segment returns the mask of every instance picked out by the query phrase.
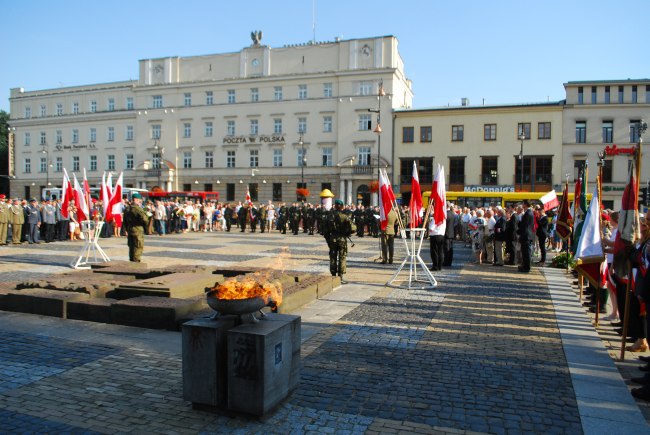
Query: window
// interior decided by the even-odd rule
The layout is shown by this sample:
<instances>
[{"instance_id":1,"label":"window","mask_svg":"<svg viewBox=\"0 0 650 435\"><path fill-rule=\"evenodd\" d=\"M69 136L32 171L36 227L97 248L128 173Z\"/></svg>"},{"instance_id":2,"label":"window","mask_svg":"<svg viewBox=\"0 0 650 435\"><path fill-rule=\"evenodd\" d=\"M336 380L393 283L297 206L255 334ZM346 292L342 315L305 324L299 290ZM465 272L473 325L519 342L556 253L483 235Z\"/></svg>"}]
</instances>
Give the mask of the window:
<instances>
[{"instance_id":1,"label":"window","mask_svg":"<svg viewBox=\"0 0 650 435\"><path fill-rule=\"evenodd\" d=\"M432 142L432 127L430 126L421 126L420 129L420 142L423 143L428 142Z\"/></svg>"},{"instance_id":2,"label":"window","mask_svg":"<svg viewBox=\"0 0 650 435\"><path fill-rule=\"evenodd\" d=\"M188 107L192 105L192 97L191 93L184 93L184 106Z\"/></svg>"},{"instance_id":3,"label":"window","mask_svg":"<svg viewBox=\"0 0 650 435\"><path fill-rule=\"evenodd\" d=\"M281 118L275 118L274 121L274 133L277 134L281 134L283 130L283 123Z\"/></svg>"},{"instance_id":4,"label":"window","mask_svg":"<svg viewBox=\"0 0 650 435\"><path fill-rule=\"evenodd\" d=\"M80 157L78 156L73 156L72 168L73 172L78 172L80 169Z\"/></svg>"},{"instance_id":5,"label":"window","mask_svg":"<svg viewBox=\"0 0 650 435\"><path fill-rule=\"evenodd\" d=\"M214 104L214 100L213 91L206 91L206 105L212 105Z\"/></svg>"},{"instance_id":6,"label":"window","mask_svg":"<svg viewBox=\"0 0 650 435\"><path fill-rule=\"evenodd\" d=\"M78 143L79 141L79 130L77 129L73 129L72 132L72 143Z\"/></svg>"},{"instance_id":7,"label":"window","mask_svg":"<svg viewBox=\"0 0 650 435\"><path fill-rule=\"evenodd\" d=\"M619 104L623 104L624 102L624 86L619 86L618 89L618 102Z\"/></svg>"},{"instance_id":8,"label":"window","mask_svg":"<svg viewBox=\"0 0 650 435\"><path fill-rule=\"evenodd\" d=\"M531 138L531 123L520 123L518 124L517 135L517 139L520 139L521 135L523 134L526 140L530 140ZM496 131L495 133L495 139L496 137Z\"/></svg>"},{"instance_id":9,"label":"window","mask_svg":"<svg viewBox=\"0 0 650 435\"><path fill-rule=\"evenodd\" d=\"M371 95L372 89L372 82L368 81L361 81L359 87L359 95Z\"/></svg>"},{"instance_id":10,"label":"window","mask_svg":"<svg viewBox=\"0 0 650 435\"><path fill-rule=\"evenodd\" d=\"M452 136L451 140L454 141L463 141L464 139L464 126L462 125L455 125L453 126L452 127Z\"/></svg>"},{"instance_id":11,"label":"window","mask_svg":"<svg viewBox=\"0 0 650 435\"><path fill-rule=\"evenodd\" d=\"M227 135L230 136L234 136L235 134L235 121L233 120L228 120L227 123Z\"/></svg>"},{"instance_id":12,"label":"window","mask_svg":"<svg viewBox=\"0 0 650 435\"><path fill-rule=\"evenodd\" d=\"M251 102L258 102L259 100L259 89L257 88L251 88L250 91L251 98Z\"/></svg>"},{"instance_id":13,"label":"window","mask_svg":"<svg viewBox=\"0 0 650 435\"><path fill-rule=\"evenodd\" d=\"M235 151L227 151L227 157L226 161L227 165L225 165L229 168L234 168L236 163L235 156Z\"/></svg>"},{"instance_id":14,"label":"window","mask_svg":"<svg viewBox=\"0 0 650 435\"><path fill-rule=\"evenodd\" d=\"M465 169L465 157L450 157L449 160L450 161L449 168L449 184L465 184L464 168Z\"/></svg>"},{"instance_id":15,"label":"window","mask_svg":"<svg viewBox=\"0 0 650 435\"><path fill-rule=\"evenodd\" d=\"M281 86L275 86L274 89L274 97L275 101L282 101L283 99L283 91Z\"/></svg>"},{"instance_id":16,"label":"window","mask_svg":"<svg viewBox=\"0 0 650 435\"><path fill-rule=\"evenodd\" d=\"M487 141L491 141L496 140L496 124L485 124L484 127L484 140Z\"/></svg>"},{"instance_id":17,"label":"window","mask_svg":"<svg viewBox=\"0 0 650 435\"><path fill-rule=\"evenodd\" d=\"M236 101L235 90L231 89L230 88L227 92L227 102L230 104L234 104Z\"/></svg>"},{"instance_id":18,"label":"window","mask_svg":"<svg viewBox=\"0 0 650 435\"><path fill-rule=\"evenodd\" d=\"M259 150L255 150L251 149L250 151L249 158L249 166L254 168L259 167Z\"/></svg>"},{"instance_id":19,"label":"window","mask_svg":"<svg viewBox=\"0 0 650 435\"><path fill-rule=\"evenodd\" d=\"M192 168L192 155L191 151L184 151L183 154L183 168L187 169Z\"/></svg>"},{"instance_id":20,"label":"window","mask_svg":"<svg viewBox=\"0 0 650 435\"><path fill-rule=\"evenodd\" d=\"M24 135L24 145L26 146L30 146L31 144L31 133L29 132L25 132Z\"/></svg>"},{"instance_id":21,"label":"window","mask_svg":"<svg viewBox=\"0 0 650 435\"><path fill-rule=\"evenodd\" d=\"M303 117L299 117L298 120L298 132L301 134L307 133L307 118Z\"/></svg>"},{"instance_id":22,"label":"window","mask_svg":"<svg viewBox=\"0 0 650 435\"><path fill-rule=\"evenodd\" d=\"M126 109L129 110L133 110L134 108L134 101L133 97L127 97L126 100Z\"/></svg>"},{"instance_id":23,"label":"window","mask_svg":"<svg viewBox=\"0 0 650 435\"><path fill-rule=\"evenodd\" d=\"M24 172L27 173L31 173L31 159L29 158L25 158L24 163Z\"/></svg>"},{"instance_id":24,"label":"window","mask_svg":"<svg viewBox=\"0 0 650 435\"><path fill-rule=\"evenodd\" d=\"M574 183L580 179L582 178L582 172L585 166L585 160L574 160Z\"/></svg>"},{"instance_id":25,"label":"window","mask_svg":"<svg viewBox=\"0 0 650 435\"><path fill-rule=\"evenodd\" d=\"M161 169L162 165L162 154L159 152L156 152L152 153L152 165L153 169Z\"/></svg>"},{"instance_id":26,"label":"window","mask_svg":"<svg viewBox=\"0 0 650 435\"><path fill-rule=\"evenodd\" d=\"M611 95L610 86L606 86L605 89L604 103L607 104L609 104L611 99Z\"/></svg>"},{"instance_id":27,"label":"window","mask_svg":"<svg viewBox=\"0 0 650 435\"><path fill-rule=\"evenodd\" d=\"M259 123L257 119L251 119L250 122L250 134L253 135L258 135L259 129Z\"/></svg>"},{"instance_id":28,"label":"window","mask_svg":"<svg viewBox=\"0 0 650 435\"><path fill-rule=\"evenodd\" d=\"M403 137L402 142L405 143L413 143L414 141L414 127L403 127Z\"/></svg>"},{"instance_id":29,"label":"window","mask_svg":"<svg viewBox=\"0 0 650 435\"><path fill-rule=\"evenodd\" d=\"M333 130L332 117L330 116L324 116L323 119L323 132L332 132Z\"/></svg>"},{"instance_id":30,"label":"window","mask_svg":"<svg viewBox=\"0 0 650 435\"><path fill-rule=\"evenodd\" d=\"M214 152L212 151L206 151L205 154L205 168L213 168L214 166Z\"/></svg>"},{"instance_id":31,"label":"window","mask_svg":"<svg viewBox=\"0 0 650 435\"><path fill-rule=\"evenodd\" d=\"M602 168L602 182L607 183L611 183L612 181L613 167L613 160L604 160L604 164Z\"/></svg>"},{"instance_id":32,"label":"window","mask_svg":"<svg viewBox=\"0 0 650 435\"><path fill-rule=\"evenodd\" d=\"M46 105L41 105L40 108L40 116L42 117L46 117L47 115L47 110Z\"/></svg>"},{"instance_id":33,"label":"window","mask_svg":"<svg viewBox=\"0 0 650 435\"><path fill-rule=\"evenodd\" d=\"M134 155L132 154L126 154L125 157L125 161L126 165L125 166L127 170L132 170L134 167Z\"/></svg>"},{"instance_id":34,"label":"window","mask_svg":"<svg viewBox=\"0 0 650 435\"><path fill-rule=\"evenodd\" d=\"M153 124L152 126L151 124L151 138L154 139L160 139L161 137L161 125L157 124Z\"/></svg>"},{"instance_id":35,"label":"window","mask_svg":"<svg viewBox=\"0 0 650 435\"><path fill-rule=\"evenodd\" d=\"M55 172L62 172L63 170L63 158L61 157L56 157L55 162Z\"/></svg>"},{"instance_id":36,"label":"window","mask_svg":"<svg viewBox=\"0 0 650 435\"><path fill-rule=\"evenodd\" d=\"M90 171L97 171L97 156L95 155L91 155L90 158Z\"/></svg>"},{"instance_id":37,"label":"window","mask_svg":"<svg viewBox=\"0 0 650 435\"><path fill-rule=\"evenodd\" d=\"M307 99L307 85L299 85L299 87L298 98L302 100Z\"/></svg>"},{"instance_id":38,"label":"window","mask_svg":"<svg viewBox=\"0 0 650 435\"><path fill-rule=\"evenodd\" d=\"M325 98L329 98L333 96L333 92L332 83L324 83L323 86L323 97Z\"/></svg>"},{"instance_id":39,"label":"window","mask_svg":"<svg viewBox=\"0 0 650 435\"><path fill-rule=\"evenodd\" d=\"M78 102L74 102L72 108L72 113L76 115L79 113L79 104Z\"/></svg>"},{"instance_id":40,"label":"window","mask_svg":"<svg viewBox=\"0 0 650 435\"><path fill-rule=\"evenodd\" d=\"M97 139L96 128L90 128L89 133L89 141L92 142L96 142Z\"/></svg>"},{"instance_id":41,"label":"window","mask_svg":"<svg viewBox=\"0 0 650 435\"><path fill-rule=\"evenodd\" d=\"M597 88L596 86L592 86L591 89L591 104L596 104L597 102Z\"/></svg>"},{"instance_id":42,"label":"window","mask_svg":"<svg viewBox=\"0 0 650 435\"><path fill-rule=\"evenodd\" d=\"M107 110L110 111L114 111L115 109L115 102L114 98L109 98L107 101Z\"/></svg>"},{"instance_id":43,"label":"window","mask_svg":"<svg viewBox=\"0 0 650 435\"><path fill-rule=\"evenodd\" d=\"M534 175L535 183L550 184L552 183L552 157L535 157L535 173Z\"/></svg>"},{"instance_id":44,"label":"window","mask_svg":"<svg viewBox=\"0 0 650 435\"><path fill-rule=\"evenodd\" d=\"M333 148L331 147L324 147L322 150L322 166L329 167L333 166Z\"/></svg>"},{"instance_id":45,"label":"window","mask_svg":"<svg viewBox=\"0 0 650 435\"><path fill-rule=\"evenodd\" d=\"M638 143L639 141L639 134L638 127L641 121L639 120L630 120L629 128L630 134L630 143Z\"/></svg>"},{"instance_id":46,"label":"window","mask_svg":"<svg viewBox=\"0 0 650 435\"><path fill-rule=\"evenodd\" d=\"M227 183L226 188L226 201L234 201L235 199L235 184L233 183Z\"/></svg>"},{"instance_id":47,"label":"window","mask_svg":"<svg viewBox=\"0 0 650 435\"><path fill-rule=\"evenodd\" d=\"M91 100L90 105L90 111L91 113L95 113L97 110L97 104L96 100Z\"/></svg>"},{"instance_id":48,"label":"window","mask_svg":"<svg viewBox=\"0 0 650 435\"><path fill-rule=\"evenodd\" d=\"M283 184L281 183L273 183L272 194L272 200L278 202L282 201L282 188Z\"/></svg>"},{"instance_id":49,"label":"window","mask_svg":"<svg viewBox=\"0 0 650 435\"><path fill-rule=\"evenodd\" d=\"M115 132L114 127L108 127L107 130L107 141L111 142L115 140Z\"/></svg>"},{"instance_id":50,"label":"window","mask_svg":"<svg viewBox=\"0 0 650 435\"><path fill-rule=\"evenodd\" d=\"M134 137L134 127L131 125L127 125L129 126L126 126L125 140L130 141L132 141Z\"/></svg>"},{"instance_id":51,"label":"window","mask_svg":"<svg viewBox=\"0 0 650 435\"><path fill-rule=\"evenodd\" d=\"M40 168L39 172L44 173L47 171L47 158L45 157L41 157L40 160Z\"/></svg>"},{"instance_id":52,"label":"window","mask_svg":"<svg viewBox=\"0 0 650 435\"><path fill-rule=\"evenodd\" d=\"M542 122L538 123L538 139L551 139L551 123L549 122Z\"/></svg>"},{"instance_id":53,"label":"window","mask_svg":"<svg viewBox=\"0 0 650 435\"><path fill-rule=\"evenodd\" d=\"M107 170L111 171L115 170L115 156L113 155L108 155L107 158Z\"/></svg>"},{"instance_id":54,"label":"window","mask_svg":"<svg viewBox=\"0 0 650 435\"><path fill-rule=\"evenodd\" d=\"M576 143L586 143L586 121L576 121L575 127L576 137Z\"/></svg>"},{"instance_id":55,"label":"window","mask_svg":"<svg viewBox=\"0 0 650 435\"><path fill-rule=\"evenodd\" d=\"M211 121L206 121L204 125L205 138L206 137L212 137L213 135L213 122Z\"/></svg>"},{"instance_id":56,"label":"window","mask_svg":"<svg viewBox=\"0 0 650 435\"><path fill-rule=\"evenodd\" d=\"M371 151L370 147L362 146L363 147L359 147L358 152L357 161L359 166L370 166L371 162L370 159L371 155Z\"/></svg>"},{"instance_id":57,"label":"window","mask_svg":"<svg viewBox=\"0 0 650 435\"><path fill-rule=\"evenodd\" d=\"M372 128L372 115L370 114L360 114L359 117L359 131L370 131Z\"/></svg>"},{"instance_id":58,"label":"window","mask_svg":"<svg viewBox=\"0 0 650 435\"><path fill-rule=\"evenodd\" d=\"M24 116L25 118L30 119L31 117L31 107L25 107Z\"/></svg>"},{"instance_id":59,"label":"window","mask_svg":"<svg viewBox=\"0 0 650 435\"><path fill-rule=\"evenodd\" d=\"M631 103L636 104L638 101L638 96L637 87L638 86L634 85L632 87L632 99Z\"/></svg>"},{"instance_id":60,"label":"window","mask_svg":"<svg viewBox=\"0 0 650 435\"><path fill-rule=\"evenodd\" d=\"M40 145L46 145L47 143L47 139L46 132L40 132Z\"/></svg>"},{"instance_id":61,"label":"window","mask_svg":"<svg viewBox=\"0 0 650 435\"><path fill-rule=\"evenodd\" d=\"M186 138L190 138L191 136L191 123L184 123L183 126L183 137Z\"/></svg>"},{"instance_id":62,"label":"window","mask_svg":"<svg viewBox=\"0 0 650 435\"><path fill-rule=\"evenodd\" d=\"M603 143L613 143L613 121L603 121L602 126L602 139Z\"/></svg>"},{"instance_id":63,"label":"window","mask_svg":"<svg viewBox=\"0 0 650 435\"><path fill-rule=\"evenodd\" d=\"M61 103L57 103L56 106L56 115L58 116L62 116L63 114L63 105Z\"/></svg>"},{"instance_id":64,"label":"window","mask_svg":"<svg viewBox=\"0 0 650 435\"><path fill-rule=\"evenodd\" d=\"M307 160L307 150L303 148L299 148L297 151L297 166L300 167L306 166Z\"/></svg>"},{"instance_id":65,"label":"window","mask_svg":"<svg viewBox=\"0 0 650 435\"><path fill-rule=\"evenodd\" d=\"M55 140L56 144L61 144L62 142L62 130L56 130L55 136Z\"/></svg>"},{"instance_id":66,"label":"window","mask_svg":"<svg viewBox=\"0 0 650 435\"><path fill-rule=\"evenodd\" d=\"M482 157L482 170L481 181L483 185L494 185L498 184L498 157Z\"/></svg>"},{"instance_id":67,"label":"window","mask_svg":"<svg viewBox=\"0 0 650 435\"><path fill-rule=\"evenodd\" d=\"M163 106L163 99L162 95L156 95L152 96L152 107L155 108L162 108Z\"/></svg>"},{"instance_id":68,"label":"window","mask_svg":"<svg viewBox=\"0 0 650 435\"><path fill-rule=\"evenodd\" d=\"M273 149L273 166L276 167L282 167L283 156L283 152L282 149L275 148L277 149Z\"/></svg>"},{"instance_id":69,"label":"window","mask_svg":"<svg viewBox=\"0 0 650 435\"><path fill-rule=\"evenodd\" d=\"M578 90L578 104L584 104L584 92L583 87L579 87Z\"/></svg>"}]
</instances>

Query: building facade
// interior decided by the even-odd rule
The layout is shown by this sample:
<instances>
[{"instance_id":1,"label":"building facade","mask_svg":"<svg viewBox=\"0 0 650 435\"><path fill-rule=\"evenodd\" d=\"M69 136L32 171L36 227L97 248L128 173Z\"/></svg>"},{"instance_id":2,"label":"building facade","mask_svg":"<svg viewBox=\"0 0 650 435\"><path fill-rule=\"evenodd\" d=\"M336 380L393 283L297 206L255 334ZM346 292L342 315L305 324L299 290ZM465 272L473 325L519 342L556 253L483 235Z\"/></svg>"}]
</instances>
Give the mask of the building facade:
<instances>
[{"instance_id":1,"label":"building facade","mask_svg":"<svg viewBox=\"0 0 650 435\"><path fill-rule=\"evenodd\" d=\"M598 81L578 81L565 83L566 103L563 113L563 160L562 173L569 177L570 184L574 182L580 175L581 170L588 161L587 177L588 183L587 189L591 192L597 176L602 168L603 191L602 196L603 205L608 208L620 208L622 194L628 179L630 162L633 157L631 153L639 140L637 125L641 120L650 121L650 79L640 80ZM641 185L646 186L650 177L650 157L648 157L650 138L650 131L645 134L642 152ZM601 162L598 152L604 157Z\"/></svg>"},{"instance_id":2,"label":"building facade","mask_svg":"<svg viewBox=\"0 0 650 435\"><path fill-rule=\"evenodd\" d=\"M559 186L562 181L562 120L563 102L552 103L494 106L466 106L428 109L395 110L394 185L398 186L404 204L410 197L413 162L417 162L422 190L429 190L438 164L444 165L447 179L447 190L452 191L477 190L546 192Z\"/></svg>"},{"instance_id":3,"label":"building facade","mask_svg":"<svg viewBox=\"0 0 650 435\"><path fill-rule=\"evenodd\" d=\"M361 194L365 203L372 201L369 190L379 165L392 166L392 141L386 139L381 150L381 136L376 133L378 117L389 120L393 109L410 107L412 100L411 82L406 78L396 38L391 36L288 46L275 49L260 43L261 35L254 34L253 44L233 53L186 57L174 57L139 60L139 80L35 91L11 89L11 139L13 144L11 196L36 196L46 185L61 186L63 169L77 173L86 168L90 185L99 185L103 171L124 172L125 186L172 191L217 191L223 201L242 201L248 190L255 201L295 201L297 187L310 189L309 201L318 201L318 194L325 186L349 202ZM392 138L392 123L382 123L383 137Z\"/></svg>"}]
</instances>

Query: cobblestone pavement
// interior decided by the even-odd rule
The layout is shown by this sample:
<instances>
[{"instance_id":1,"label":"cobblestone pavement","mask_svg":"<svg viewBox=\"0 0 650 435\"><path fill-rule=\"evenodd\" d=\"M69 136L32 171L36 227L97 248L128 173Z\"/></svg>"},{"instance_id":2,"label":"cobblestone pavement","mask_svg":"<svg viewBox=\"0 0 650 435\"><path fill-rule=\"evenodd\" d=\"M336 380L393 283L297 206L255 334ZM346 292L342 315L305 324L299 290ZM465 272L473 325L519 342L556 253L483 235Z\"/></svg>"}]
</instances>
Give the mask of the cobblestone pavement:
<instances>
[{"instance_id":1,"label":"cobblestone pavement","mask_svg":"<svg viewBox=\"0 0 650 435\"><path fill-rule=\"evenodd\" d=\"M317 328L308 337L303 330L301 381L297 389L266 422L196 411L182 397L180 334L11 313L0 312L0 433L30 432L61 433L446 433L611 433L607 415L597 416L596 425L585 424L595 418L584 411L585 401L575 377L575 364L568 345L580 346L581 342L566 339L566 323L580 331L593 329L586 315L564 322L558 295L580 309L566 278L535 269L531 274L518 274L515 268L469 264L470 250L457 243L454 266L435 274L439 284L435 290L404 290L384 286L395 270L376 263L378 239L356 239L348 262L350 283L301 311L304 325ZM255 236L255 246L241 243L249 235L222 234L147 237L144 260L158 265L181 264L234 264L273 265L281 252L290 252L290 268L327 273L326 248L320 237L267 235ZM49 252L41 246L0 251L0 280L68 270L65 265L74 258L74 243L66 243ZM633 406L631 422L613 422L617 433L650 433L641 413ZM106 251L111 258L122 259L126 254L125 240L106 240ZM601 414L615 414L630 403L601 408ZM332 306L342 314L324 321Z\"/></svg>"}]
</instances>

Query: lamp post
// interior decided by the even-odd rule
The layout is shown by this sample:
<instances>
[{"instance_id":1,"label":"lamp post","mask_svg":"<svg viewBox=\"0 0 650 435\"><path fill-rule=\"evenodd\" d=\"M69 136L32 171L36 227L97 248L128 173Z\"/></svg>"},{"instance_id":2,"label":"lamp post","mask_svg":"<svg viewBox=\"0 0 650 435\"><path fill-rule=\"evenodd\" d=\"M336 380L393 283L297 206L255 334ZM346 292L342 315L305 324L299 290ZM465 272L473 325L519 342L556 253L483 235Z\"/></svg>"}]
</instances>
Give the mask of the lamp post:
<instances>
[{"instance_id":1,"label":"lamp post","mask_svg":"<svg viewBox=\"0 0 650 435\"><path fill-rule=\"evenodd\" d=\"M167 189L162 189L161 184L161 177L162 165L163 161L162 157L164 153L164 148L159 145L158 138L154 142L154 149L156 153L155 165L155 169L157 169L158 179L158 187L165 191Z\"/></svg>"},{"instance_id":2,"label":"lamp post","mask_svg":"<svg viewBox=\"0 0 650 435\"><path fill-rule=\"evenodd\" d=\"M522 128L522 132L519 136L520 142L520 152L519 156L520 162L520 191L523 192L524 170L523 148L524 141L525 139L525 135Z\"/></svg>"},{"instance_id":3,"label":"lamp post","mask_svg":"<svg viewBox=\"0 0 650 435\"><path fill-rule=\"evenodd\" d=\"M386 95L383 86L383 80L380 80L378 86L378 91L377 95L378 103L378 109L368 109L368 111L373 113L377 113L377 125L373 131L373 132L377 134L378 147L377 160L377 185L379 186L381 177L380 173L381 163L381 135L382 131L381 124L381 99ZM378 199L380 194L378 189L378 195ZM379 199L376 203L379 204Z\"/></svg>"},{"instance_id":4,"label":"lamp post","mask_svg":"<svg viewBox=\"0 0 650 435\"><path fill-rule=\"evenodd\" d=\"M306 164L306 157L305 153L303 136L303 132L301 129L299 132L300 136L299 137L299 144L301 148L301 158L300 162L301 170L301 183L300 188L304 189L305 188L304 177L304 168ZM303 200L305 199L303 195L301 195Z\"/></svg>"},{"instance_id":5,"label":"lamp post","mask_svg":"<svg viewBox=\"0 0 650 435\"><path fill-rule=\"evenodd\" d=\"M41 151L41 153L46 155L46 189L50 187L49 176L49 165L50 167L49 151L47 148L47 143L43 143L45 144L42 144L43 148Z\"/></svg>"}]
</instances>

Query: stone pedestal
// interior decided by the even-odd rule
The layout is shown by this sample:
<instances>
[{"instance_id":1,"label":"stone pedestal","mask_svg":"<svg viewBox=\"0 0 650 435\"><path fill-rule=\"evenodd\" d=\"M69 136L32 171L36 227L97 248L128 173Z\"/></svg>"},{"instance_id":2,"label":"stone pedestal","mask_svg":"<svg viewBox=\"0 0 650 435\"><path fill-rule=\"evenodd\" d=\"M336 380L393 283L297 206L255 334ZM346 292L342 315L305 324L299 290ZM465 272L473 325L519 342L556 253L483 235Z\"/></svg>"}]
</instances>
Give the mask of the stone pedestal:
<instances>
[{"instance_id":1,"label":"stone pedestal","mask_svg":"<svg viewBox=\"0 0 650 435\"><path fill-rule=\"evenodd\" d=\"M242 324L228 331L228 409L239 412L259 416L264 416L286 398L297 385L299 378L300 354L300 316L271 314L257 323Z\"/></svg>"}]
</instances>

